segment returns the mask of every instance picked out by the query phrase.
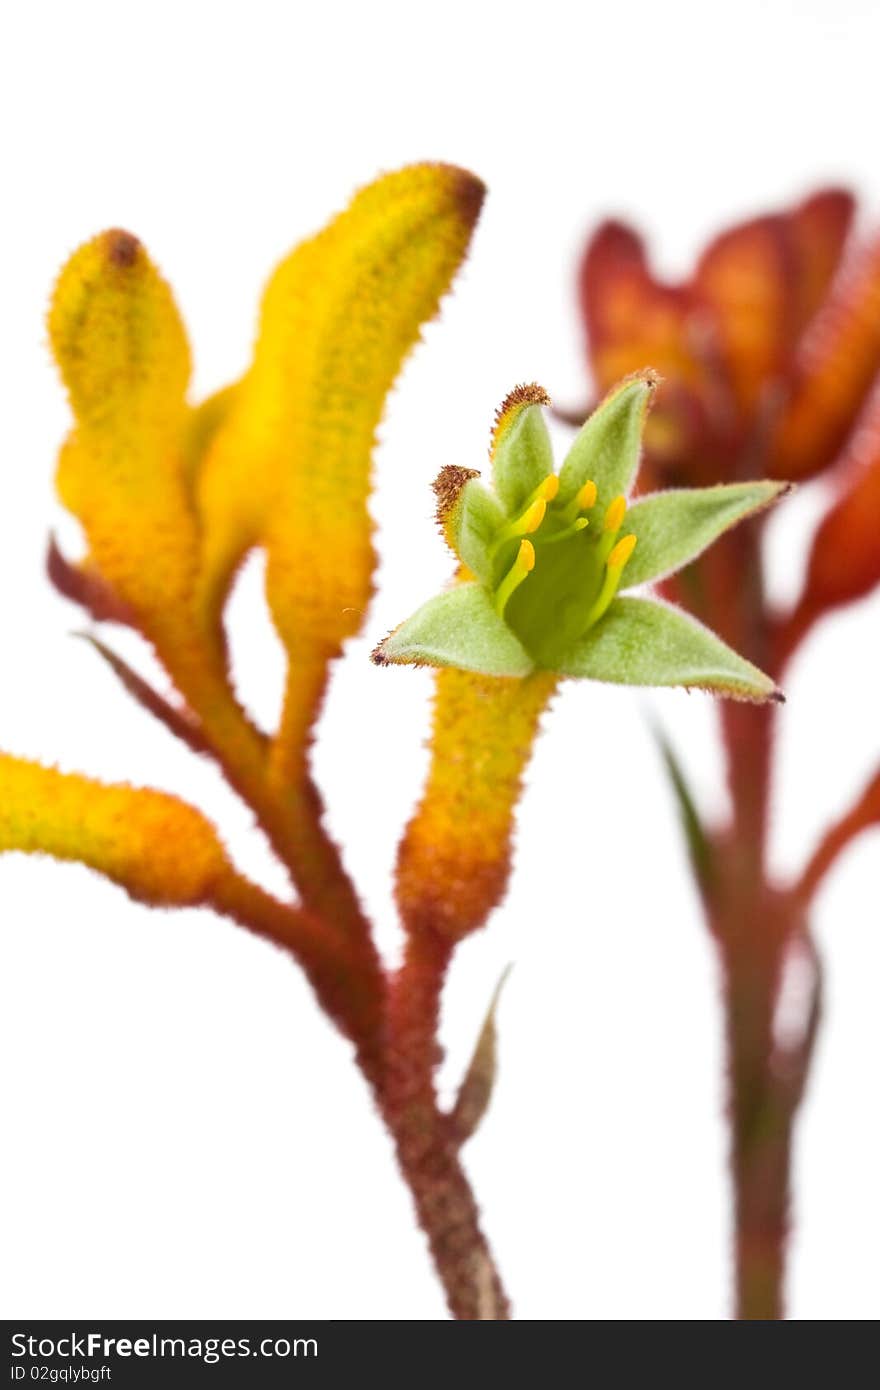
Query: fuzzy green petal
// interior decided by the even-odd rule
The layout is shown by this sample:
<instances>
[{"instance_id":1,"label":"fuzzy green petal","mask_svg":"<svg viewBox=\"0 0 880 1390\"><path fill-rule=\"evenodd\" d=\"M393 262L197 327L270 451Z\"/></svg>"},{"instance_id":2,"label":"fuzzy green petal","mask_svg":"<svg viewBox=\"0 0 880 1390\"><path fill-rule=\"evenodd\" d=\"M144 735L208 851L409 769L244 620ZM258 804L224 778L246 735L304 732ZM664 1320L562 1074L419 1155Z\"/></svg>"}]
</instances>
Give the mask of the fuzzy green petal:
<instances>
[{"instance_id":1,"label":"fuzzy green petal","mask_svg":"<svg viewBox=\"0 0 880 1390\"><path fill-rule=\"evenodd\" d=\"M653 375L645 374L628 380L611 392L588 419L577 436L561 467L559 497L560 504L569 502L586 482L593 481L598 491L597 506L603 511L614 497L628 492L638 465L645 414L656 383Z\"/></svg>"},{"instance_id":2,"label":"fuzzy green petal","mask_svg":"<svg viewBox=\"0 0 880 1390\"><path fill-rule=\"evenodd\" d=\"M744 518L767 507L788 490L789 484L761 481L703 488L679 489L652 494L634 503L627 513L620 535L635 534L639 541L625 569L622 587L626 588L660 579L693 560L727 530Z\"/></svg>"},{"instance_id":3,"label":"fuzzy green petal","mask_svg":"<svg viewBox=\"0 0 880 1390\"><path fill-rule=\"evenodd\" d=\"M615 599L605 617L570 649L556 667L560 675L638 686L680 686L705 688L730 697L761 702L780 696L772 680L722 642L716 635L678 609L650 599L623 597Z\"/></svg>"},{"instance_id":4,"label":"fuzzy green petal","mask_svg":"<svg viewBox=\"0 0 880 1390\"><path fill-rule=\"evenodd\" d=\"M507 518L495 496L477 479L471 479L463 489L452 516L450 537L455 550L466 566L488 587L493 587L496 581L495 573L497 550L495 541Z\"/></svg>"},{"instance_id":5,"label":"fuzzy green petal","mask_svg":"<svg viewBox=\"0 0 880 1390\"><path fill-rule=\"evenodd\" d=\"M523 677L531 673L535 665L517 639L495 611L491 599L478 583L462 583L430 600L385 639L373 653L375 664L410 664L440 667L452 666L493 676Z\"/></svg>"},{"instance_id":6,"label":"fuzzy green petal","mask_svg":"<svg viewBox=\"0 0 880 1390\"><path fill-rule=\"evenodd\" d=\"M541 403L535 403L511 406L506 402L502 408L496 430L492 461L494 487L503 505L510 514L514 514L524 506L534 491L554 469L552 446Z\"/></svg>"}]
</instances>

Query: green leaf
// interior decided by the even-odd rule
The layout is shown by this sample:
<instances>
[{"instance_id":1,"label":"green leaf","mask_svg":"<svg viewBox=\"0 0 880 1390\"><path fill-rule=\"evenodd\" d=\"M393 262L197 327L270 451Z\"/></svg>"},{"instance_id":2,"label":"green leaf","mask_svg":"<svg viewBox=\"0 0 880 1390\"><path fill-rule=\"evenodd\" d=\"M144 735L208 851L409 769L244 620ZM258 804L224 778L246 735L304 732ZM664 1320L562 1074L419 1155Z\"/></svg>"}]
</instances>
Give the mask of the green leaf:
<instances>
[{"instance_id":1,"label":"green leaf","mask_svg":"<svg viewBox=\"0 0 880 1390\"><path fill-rule=\"evenodd\" d=\"M652 723L651 728L666 770L676 800L685 837L696 877L702 886L709 886L716 876L713 844L704 826L692 791L678 755L662 728Z\"/></svg>"},{"instance_id":2,"label":"green leaf","mask_svg":"<svg viewBox=\"0 0 880 1390\"><path fill-rule=\"evenodd\" d=\"M524 677L533 670L533 662L517 639L496 612L489 596L477 583L462 583L429 601L384 640L372 654L375 664L410 664L443 667L452 666L493 676Z\"/></svg>"},{"instance_id":3,"label":"green leaf","mask_svg":"<svg viewBox=\"0 0 880 1390\"><path fill-rule=\"evenodd\" d=\"M552 446L542 408L548 399L540 387L516 388L499 409L493 439L492 464L495 490L508 512L512 514L521 510L539 485L554 469Z\"/></svg>"},{"instance_id":4,"label":"green leaf","mask_svg":"<svg viewBox=\"0 0 880 1390\"><path fill-rule=\"evenodd\" d=\"M467 1071L463 1079L454 1105L450 1113L450 1121L458 1144L462 1145L473 1136L488 1109L494 1088L497 1070L497 1036L496 1015L501 993L512 967L508 966L503 972L494 991Z\"/></svg>"},{"instance_id":5,"label":"green leaf","mask_svg":"<svg viewBox=\"0 0 880 1390\"><path fill-rule=\"evenodd\" d=\"M452 514L451 539L456 552L467 567L488 587L493 588L496 582L495 568L496 563L493 551L495 538L504 526L507 518L495 496L477 479L471 479L463 489Z\"/></svg>"},{"instance_id":6,"label":"green leaf","mask_svg":"<svg viewBox=\"0 0 880 1390\"><path fill-rule=\"evenodd\" d=\"M635 502L627 513L620 535L635 534L639 543L624 570L622 588L628 588L662 578L692 561L722 534L742 519L767 507L790 488L786 483L760 481L691 489L678 489L655 493Z\"/></svg>"},{"instance_id":7,"label":"green leaf","mask_svg":"<svg viewBox=\"0 0 880 1390\"><path fill-rule=\"evenodd\" d=\"M628 492L638 466L645 415L655 386L654 375L647 374L629 379L611 392L587 420L578 434L561 467L558 501L563 504L569 502L587 481L594 481L597 489L597 506L603 511L614 497Z\"/></svg>"},{"instance_id":8,"label":"green leaf","mask_svg":"<svg viewBox=\"0 0 880 1390\"><path fill-rule=\"evenodd\" d=\"M556 669L560 675L638 686L678 686L704 688L732 697L761 702L781 696L771 679L732 650L713 633L677 608L647 598L623 597L615 599L605 616L563 656Z\"/></svg>"}]
</instances>

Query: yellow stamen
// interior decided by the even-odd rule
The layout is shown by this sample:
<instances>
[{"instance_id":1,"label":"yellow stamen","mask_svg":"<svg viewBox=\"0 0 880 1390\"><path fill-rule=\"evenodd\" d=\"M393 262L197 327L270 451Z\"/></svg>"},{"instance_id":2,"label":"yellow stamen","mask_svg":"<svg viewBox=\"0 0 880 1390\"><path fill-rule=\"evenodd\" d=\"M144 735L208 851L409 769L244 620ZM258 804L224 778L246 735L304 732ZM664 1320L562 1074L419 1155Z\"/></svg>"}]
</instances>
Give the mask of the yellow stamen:
<instances>
[{"instance_id":1,"label":"yellow stamen","mask_svg":"<svg viewBox=\"0 0 880 1390\"><path fill-rule=\"evenodd\" d=\"M533 533L542 525L547 509L547 502L544 497L538 497L525 508L520 516L507 524L497 535L494 542L494 551L509 541Z\"/></svg>"},{"instance_id":2,"label":"yellow stamen","mask_svg":"<svg viewBox=\"0 0 880 1390\"><path fill-rule=\"evenodd\" d=\"M533 544L527 540L523 540L520 545L516 563L523 565L526 574L530 572L534 569L535 563L535 550Z\"/></svg>"},{"instance_id":3,"label":"yellow stamen","mask_svg":"<svg viewBox=\"0 0 880 1390\"><path fill-rule=\"evenodd\" d=\"M543 497L539 497L530 505L514 525L514 534L527 535L532 533L539 528L544 518L547 507L547 502Z\"/></svg>"},{"instance_id":4,"label":"yellow stamen","mask_svg":"<svg viewBox=\"0 0 880 1390\"><path fill-rule=\"evenodd\" d=\"M608 568L618 570L623 568L631 556L637 544L637 538L633 533L621 538L614 546L610 552L606 563Z\"/></svg>"},{"instance_id":5,"label":"yellow stamen","mask_svg":"<svg viewBox=\"0 0 880 1390\"><path fill-rule=\"evenodd\" d=\"M616 594L621 582L623 568L634 551L638 538L631 534L621 538L611 549L608 555L601 588L588 616L588 626L592 626L604 615ZM610 540L608 533L603 538L602 544ZM614 500L623 503L623 498Z\"/></svg>"},{"instance_id":6,"label":"yellow stamen","mask_svg":"<svg viewBox=\"0 0 880 1390\"><path fill-rule=\"evenodd\" d=\"M514 592L534 568L535 564L535 548L531 542L525 539L521 541L515 561L496 591L495 600L496 611L502 616L509 600Z\"/></svg>"},{"instance_id":7,"label":"yellow stamen","mask_svg":"<svg viewBox=\"0 0 880 1390\"><path fill-rule=\"evenodd\" d=\"M597 489L596 485L592 480L588 480L577 493L575 500L579 511L586 511L591 509L595 504L597 497Z\"/></svg>"},{"instance_id":8,"label":"yellow stamen","mask_svg":"<svg viewBox=\"0 0 880 1390\"><path fill-rule=\"evenodd\" d=\"M595 504L597 496L597 489L595 483L589 480L581 487L564 509L563 514L565 520L570 524L582 512L590 510Z\"/></svg>"},{"instance_id":9,"label":"yellow stamen","mask_svg":"<svg viewBox=\"0 0 880 1390\"><path fill-rule=\"evenodd\" d=\"M536 498L542 498L548 503L554 500L558 493L559 489L559 480L558 476L554 474L550 474L537 488L535 494Z\"/></svg>"},{"instance_id":10,"label":"yellow stamen","mask_svg":"<svg viewBox=\"0 0 880 1390\"><path fill-rule=\"evenodd\" d=\"M626 511L626 499L621 495L614 498L606 510L604 522L604 530L610 532L617 532L622 524Z\"/></svg>"}]
</instances>

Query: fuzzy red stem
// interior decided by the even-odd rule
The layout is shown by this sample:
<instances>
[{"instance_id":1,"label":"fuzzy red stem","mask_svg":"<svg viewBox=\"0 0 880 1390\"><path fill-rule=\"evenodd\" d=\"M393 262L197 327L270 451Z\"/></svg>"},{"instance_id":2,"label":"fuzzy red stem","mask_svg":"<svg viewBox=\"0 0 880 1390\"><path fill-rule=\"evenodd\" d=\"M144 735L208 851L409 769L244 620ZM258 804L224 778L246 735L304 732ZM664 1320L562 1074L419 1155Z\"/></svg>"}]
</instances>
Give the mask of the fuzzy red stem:
<instances>
[{"instance_id":1,"label":"fuzzy red stem","mask_svg":"<svg viewBox=\"0 0 880 1390\"><path fill-rule=\"evenodd\" d=\"M477 1206L461 1162L450 1117L440 1110L434 1080L439 1054L437 1041L440 995L454 944L426 931L408 939L404 961L390 985L387 1018L387 1067L382 1111L396 1144L399 1166L414 1198L419 1224L425 1232L452 1316L461 1320L507 1319L510 1315L509 1304L480 1224Z\"/></svg>"},{"instance_id":2,"label":"fuzzy red stem","mask_svg":"<svg viewBox=\"0 0 880 1390\"><path fill-rule=\"evenodd\" d=\"M797 945L816 959L797 896L776 891L768 876L767 844L777 706L722 705L721 720L733 817L727 833L715 838L715 876L705 890L708 919L719 947L724 973L724 996L729 1067L729 1112L735 1217L736 1317L745 1320L776 1320L784 1317L784 1279L790 1219L790 1175L794 1125L807 1074L815 1032L814 1022L784 1053L773 1033L786 959ZM733 534L707 562L708 618L725 613L725 637L775 675L780 652L774 652L774 635L763 592L760 527ZM818 966L815 973L816 997L819 984Z\"/></svg>"}]
</instances>

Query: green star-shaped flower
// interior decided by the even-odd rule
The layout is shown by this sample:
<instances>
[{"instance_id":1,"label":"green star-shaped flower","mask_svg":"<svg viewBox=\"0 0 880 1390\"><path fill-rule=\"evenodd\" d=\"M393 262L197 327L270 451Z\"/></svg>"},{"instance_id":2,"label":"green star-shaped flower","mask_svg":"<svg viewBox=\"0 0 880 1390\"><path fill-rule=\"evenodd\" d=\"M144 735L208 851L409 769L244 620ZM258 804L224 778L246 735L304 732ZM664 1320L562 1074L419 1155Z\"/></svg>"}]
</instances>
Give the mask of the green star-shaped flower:
<instances>
[{"instance_id":1,"label":"green star-shaped flower","mask_svg":"<svg viewBox=\"0 0 880 1390\"><path fill-rule=\"evenodd\" d=\"M651 597L629 595L624 591L654 582L686 565L736 522L772 503L789 485L765 481L654 493L626 504L637 470L644 420L657 377L646 371L618 385L584 424L557 474L542 409L550 399L538 385L516 387L499 410L491 440L492 488L487 488L472 469L445 467L434 485L442 528L462 565L456 585L425 604L381 643L372 656L375 662L457 667L494 676L523 677L540 668L563 676L637 685L703 687L737 698L761 701L780 697L774 682L683 611Z\"/></svg>"}]
</instances>

